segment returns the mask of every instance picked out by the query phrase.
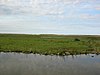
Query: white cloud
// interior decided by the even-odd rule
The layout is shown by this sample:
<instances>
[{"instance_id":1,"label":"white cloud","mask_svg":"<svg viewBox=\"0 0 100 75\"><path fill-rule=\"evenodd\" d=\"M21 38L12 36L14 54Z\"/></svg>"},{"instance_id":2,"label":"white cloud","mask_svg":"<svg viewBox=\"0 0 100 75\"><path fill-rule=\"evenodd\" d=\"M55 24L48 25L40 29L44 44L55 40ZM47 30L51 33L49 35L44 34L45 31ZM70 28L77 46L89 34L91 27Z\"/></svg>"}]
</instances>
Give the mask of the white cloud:
<instances>
[{"instance_id":1,"label":"white cloud","mask_svg":"<svg viewBox=\"0 0 100 75\"><path fill-rule=\"evenodd\" d=\"M78 17L85 19L99 19L100 18L100 14L91 15L89 14L82 14Z\"/></svg>"},{"instance_id":2,"label":"white cloud","mask_svg":"<svg viewBox=\"0 0 100 75\"><path fill-rule=\"evenodd\" d=\"M17 33L33 33L31 34L38 33L46 33L44 34L49 33L54 33L52 34L56 33L57 35L57 33L62 34L60 33L69 34L93 34L91 33L98 34L96 33L100 34L99 33L100 26L98 25L97 27L93 27L88 25L87 26L83 25L59 25L52 23L47 23L43 24L45 23L38 21L40 22L30 21L32 22L26 21L21 21L18 20L14 21L7 21L5 22L1 21L0 24L0 32L5 32L12 33L10 32Z\"/></svg>"},{"instance_id":3,"label":"white cloud","mask_svg":"<svg viewBox=\"0 0 100 75\"><path fill-rule=\"evenodd\" d=\"M77 19L77 17L82 15L83 18L83 14L80 14L78 10L81 10L79 11L84 10L84 12L87 8L89 9L93 9L100 10L100 4L99 6L100 1L98 0L0 0L1 7L2 5L6 7L5 8L1 9L0 7L0 12L1 16L3 14L26 14L41 15L48 15L57 16L62 18L66 17L67 18L71 18L76 17ZM7 9L6 11L2 9L6 9ZM90 17L88 19L91 17L89 16L86 17ZM87 14L89 14L88 12ZM8 12L10 13L7 13Z\"/></svg>"}]
</instances>

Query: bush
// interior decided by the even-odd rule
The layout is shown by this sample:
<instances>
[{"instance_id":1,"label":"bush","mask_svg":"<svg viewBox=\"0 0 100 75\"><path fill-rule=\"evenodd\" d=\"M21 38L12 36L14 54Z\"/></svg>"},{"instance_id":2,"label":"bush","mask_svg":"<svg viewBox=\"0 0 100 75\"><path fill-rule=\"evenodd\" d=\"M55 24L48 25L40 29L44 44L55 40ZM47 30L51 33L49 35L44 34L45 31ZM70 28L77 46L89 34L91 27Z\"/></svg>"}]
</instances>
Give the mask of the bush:
<instances>
[{"instance_id":1,"label":"bush","mask_svg":"<svg viewBox=\"0 0 100 75\"><path fill-rule=\"evenodd\" d=\"M79 41L81 40L77 38L76 37L74 41Z\"/></svg>"}]
</instances>

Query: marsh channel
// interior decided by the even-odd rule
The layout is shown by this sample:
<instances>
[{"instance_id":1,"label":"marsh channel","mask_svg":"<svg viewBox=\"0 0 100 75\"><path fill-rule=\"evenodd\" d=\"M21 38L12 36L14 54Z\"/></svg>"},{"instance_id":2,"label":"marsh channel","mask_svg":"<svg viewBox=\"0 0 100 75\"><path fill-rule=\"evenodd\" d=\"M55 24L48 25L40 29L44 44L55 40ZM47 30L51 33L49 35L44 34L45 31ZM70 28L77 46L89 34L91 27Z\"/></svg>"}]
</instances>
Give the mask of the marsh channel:
<instances>
[{"instance_id":1,"label":"marsh channel","mask_svg":"<svg viewBox=\"0 0 100 75\"><path fill-rule=\"evenodd\" d=\"M55 56L57 55L49 56L51 55L44 56L46 55L32 54L16 53L7 53L1 52L0 55L0 75L100 75L100 55L91 54L85 55L86 54L78 55L74 55L72 56L73 55L65 56Z\"/></svg>"}]
</instances>

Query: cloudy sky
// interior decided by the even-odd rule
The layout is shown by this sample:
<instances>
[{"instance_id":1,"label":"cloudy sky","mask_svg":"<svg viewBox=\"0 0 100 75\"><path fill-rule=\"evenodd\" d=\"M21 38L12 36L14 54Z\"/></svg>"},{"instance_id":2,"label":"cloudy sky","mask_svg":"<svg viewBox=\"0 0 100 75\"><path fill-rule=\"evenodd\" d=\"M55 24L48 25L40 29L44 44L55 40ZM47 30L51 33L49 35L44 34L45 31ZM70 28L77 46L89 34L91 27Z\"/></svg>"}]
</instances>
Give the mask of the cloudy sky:
<instances>
[{"instance_id":1,"label":"cloudy sky","mask_svg":"<svg viewBox=\"0 0 100 75\"><path fill-rule=\"evenodd\" d=\"M0 33L22 33L39 34L93 34L97 35L98 33L100 36L100 0L0 0Z\"/></svg>"}]
</instances>

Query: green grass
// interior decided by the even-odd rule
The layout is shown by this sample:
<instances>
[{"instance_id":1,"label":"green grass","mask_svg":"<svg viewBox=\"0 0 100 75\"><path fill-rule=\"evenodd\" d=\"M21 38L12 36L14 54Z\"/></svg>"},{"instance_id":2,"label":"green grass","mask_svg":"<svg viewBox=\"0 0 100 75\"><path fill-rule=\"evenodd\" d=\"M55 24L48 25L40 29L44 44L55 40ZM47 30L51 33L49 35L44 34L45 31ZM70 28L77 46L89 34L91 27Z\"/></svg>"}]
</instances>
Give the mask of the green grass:
<instances>
[{"instance_id":1,"label":"green grass","mask_svg":"<svg viewBox=\"0 0 100 75\"><path fill-rule=\"evenodd\" d=\"M99 54L100 52L100 36L93 35L89 36L91 35L44 35L46 34L42 35L44 34L40 35L32 35L16 34L0 34L0 52L16 52L31 53L35 53L49 55L66 55L73 54L71 55L76 54L85 54L92 53Z\"/></svg>"}]
</instances>

